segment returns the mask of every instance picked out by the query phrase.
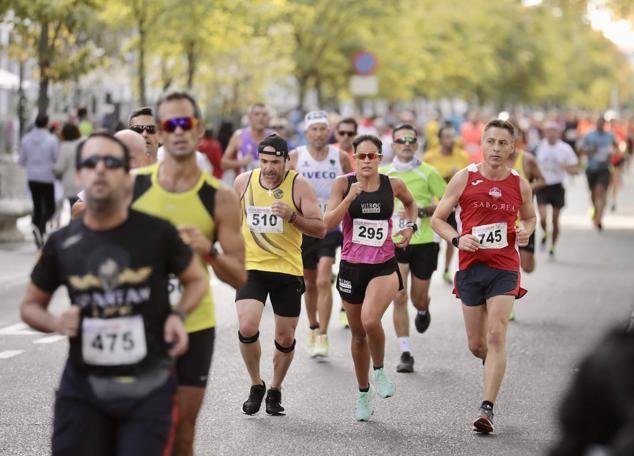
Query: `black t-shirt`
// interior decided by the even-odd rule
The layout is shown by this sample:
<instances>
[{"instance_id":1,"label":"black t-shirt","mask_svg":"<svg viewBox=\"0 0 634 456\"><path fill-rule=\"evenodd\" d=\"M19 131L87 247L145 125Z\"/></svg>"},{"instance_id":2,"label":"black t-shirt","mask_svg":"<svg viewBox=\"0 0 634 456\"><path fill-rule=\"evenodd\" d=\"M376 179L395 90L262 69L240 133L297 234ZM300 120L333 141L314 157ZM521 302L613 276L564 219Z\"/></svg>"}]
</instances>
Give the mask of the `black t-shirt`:
<instances>
[{"instance_id":1,"label":"black t-shirt","mask_svg":"<svg viewBox=\"0 0 634 456\"><path fill-rule=\"evenodd\" d=\"M116 376L135 375L149 368L169 363L168 347L164 340L164 323L170 312L168 293L168 274L181 274L190 263L193 256L192 250L181 239L176 229L169 222L131 209L127 220L117 227L103 231L94 231L86 227L81 218L52 234L43 249L42 254L31 275L32 282L41 289L52 293L61 285L66 285L71 303L81 307L81 319L78 337L70 338L70 361L85 372L103 376Z\"/></svg>"},{"instance_id":2,"label":"black t-shirt","mask_svg":"<svg viewBox=\"0 0 634 456\"><path fill-rule=\"evenodd\" d=\"M394 210L394 196L389 176L383 174L379 174L380 180L379 188L375 191L371 192L361 192L349 206L348 213L352 219L361 218L371 220L387 220L391 218ZM358 181L355 174L347 176L348 184L348 188L345 193L344 198L348 193L351 186Z\"/></svg>"}]
</instances>

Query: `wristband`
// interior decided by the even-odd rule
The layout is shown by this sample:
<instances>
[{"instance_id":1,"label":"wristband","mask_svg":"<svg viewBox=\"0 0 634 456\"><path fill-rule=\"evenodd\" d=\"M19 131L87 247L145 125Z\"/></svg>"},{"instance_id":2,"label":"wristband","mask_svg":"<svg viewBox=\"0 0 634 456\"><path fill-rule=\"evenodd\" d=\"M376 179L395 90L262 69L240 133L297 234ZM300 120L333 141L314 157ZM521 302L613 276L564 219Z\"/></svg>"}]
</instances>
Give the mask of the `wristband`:
<instances>
[{"instance_id":1,"label":"wristband","mask_svg":"<svg viewBox=\"0 0 634 456\"><path fill-rule=\"evenodd\" d=\"M461 236L455 236L451 241L452 245L453 244L457 249L459 245L459 240Z\"/></svg>"},{"instance_id":2,"label":"wristband","mask_svg":"<svg viewBox=\"0 0 634 456\"><path fill-rule=\"evenodd\" d=\"M418 211L418 217L420 218L424 218L429 216L426 208L420 208Z\"/></svg>"},{"instance_id":3,"label":"wristband","mask_svg":"<svg viewBox=\"0 0 634 456\"><path fill-rule=\"evenodd\" d=\"M288 222L289 224L293 224L295 221L297 217L297 213L295 212L293 212Z\"/></svg>"},{"instance_id":4,"label":"wristband","mask_svg":"<svg viewBox=\"0 0 634 456\"><path fill-rule=\"evenodd\" d=\"M412 232L415 233L417 232L418 228L417 224L412 222L408 222L405 227L406 228L408 228L412 229Z\"/></svg>"},{"instance_id":5,"label":"wristband","mask_svg":"<svg viewBox=\"0 0 634 456\"><path fill-rule=\"evenodd\" d=\"M187 313L186 312L174 309L171 312L171 314L175 315L180 318L184 324L187 317Z\"/></svg>"}]
</instances>

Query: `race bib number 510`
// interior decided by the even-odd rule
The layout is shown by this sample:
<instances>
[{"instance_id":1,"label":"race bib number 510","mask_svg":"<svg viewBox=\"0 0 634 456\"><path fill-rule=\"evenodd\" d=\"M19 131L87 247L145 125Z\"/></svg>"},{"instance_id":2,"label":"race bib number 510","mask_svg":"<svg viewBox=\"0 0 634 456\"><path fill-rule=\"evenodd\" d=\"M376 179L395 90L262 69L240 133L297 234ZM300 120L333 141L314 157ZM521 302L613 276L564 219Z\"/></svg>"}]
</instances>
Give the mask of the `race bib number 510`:
<instances>
[{"instance_id":1,"label":"race bib number 510","mask_svg":"<svg viewBox=\"0 0 634 456\"><path fill-rule=\"evenodd\" d=\"M506 223L495 223L478 226L472 228L472 234L479 238L480 244L480 248L485 249L498 249L506 247L508 245L507 238L507 227Z\"/></svg>"},{"instance_id":2,"label":"race bib number 510","mask_svg":"<svg viewBox=\"0 0 634 456\"><path fill-rule=\"evenodd\" d=\"M354 219L353 224L353 233L352 242L355 243L375 247L381 247L386 240L388 235L389 225L387 220L376 220Z\"/></svg>"},{"instance_id":3,"label":"race bib number 510","mask_svg":"<svg viewBox=\"0 0 634 456\"><path fill-rule=\"evenodd\" d=\"M247 224L250 231L262 233L283 233L283 219L280 217L272 213L272 209L270 207L260 206L247 206Z\"/></svg>"},{"instance_id":4,"label":"race bib number 510","mask_svg":"<svg viewBox=\"0 0 634 456\"><path fill-rule=\"evenodd\" d=\"M124 365L134 364L143 360L147 354L147 350L143 318L139 315L128 317L120 317L107 319L93 318L84 318L82 322L82 354L84 361L88 364L101 366Z\"/></svg>"}]
</instances>

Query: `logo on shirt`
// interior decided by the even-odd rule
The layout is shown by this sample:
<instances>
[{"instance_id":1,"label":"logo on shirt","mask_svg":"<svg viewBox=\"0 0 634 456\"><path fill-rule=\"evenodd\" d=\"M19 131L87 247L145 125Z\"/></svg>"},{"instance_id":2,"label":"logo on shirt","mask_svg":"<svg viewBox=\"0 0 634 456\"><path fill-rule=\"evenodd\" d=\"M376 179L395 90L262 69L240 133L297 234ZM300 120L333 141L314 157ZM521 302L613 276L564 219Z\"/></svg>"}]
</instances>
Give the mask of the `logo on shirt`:
<instances>
[{"instance_id":1,"label":"logo on shirt","mask_svg":"<svg viewBox=\"0 0 634 456\"><path fill-rule=\"evenodd\" d=\"M473 181L472 180L471 185L476 186L481 183L484 182L482 179L478 179Z\"/></svg>"},{"instance_id":2,"label":"logo on shirt","mask_svg":"<svg viewBox=\"0 0 634 456\"><path fill-rule=\"evenodd\" d=\"M362 214L376 214L381 212L381 204L379 203L363 203L361 204Z\"/></svg>"},{"instance_id":3,"label":"logo on shirt","mask_svg":"<svg viewBox=\"0 0 634 456\"><path fill-rule=\"evenodd\" d=\"M334 166L336 163L337 162L333 159L330 159L329 161L332 166Z\"/></svg>"},{"instance_id":4,"label":"logo on shirt","mask_svg":"<svg viewBox=\"0 0 634 456\"><path fill-rule=\"evenodd\" d=\"M86 290L92 288L101 288L107 291L113 290L120 285L129 284L138 284L147 280L152 271L152 267L144 267L134 270L127 268L121 271L117 263L111 259L107 259L99 266L97 276L92 274L87 274L83 276L69 276L69 281L72 287L78 290Z\"/></svg>"},{"instance_id":5,"label":"logo on shirt","mask_svg":"<svg viewBox=\"0 0 634 456\"><path fill-rule=\"evenodd\" d=\"M273 191L273 197L278 200L283 198L284 194L283 190L278 188Z\"/></svg>"},{"instance_id":6,"label":"logo on shirt","mask_svg":"<svg viewBox=\"0 0 634 456\"><path fill-rule=\"evenodd\" d=\"M489 195L494 198L497 199L498 199L502 197L502 193L500 189L498 187L494 187L489 190Z\"/></svg>"}]
</instances>

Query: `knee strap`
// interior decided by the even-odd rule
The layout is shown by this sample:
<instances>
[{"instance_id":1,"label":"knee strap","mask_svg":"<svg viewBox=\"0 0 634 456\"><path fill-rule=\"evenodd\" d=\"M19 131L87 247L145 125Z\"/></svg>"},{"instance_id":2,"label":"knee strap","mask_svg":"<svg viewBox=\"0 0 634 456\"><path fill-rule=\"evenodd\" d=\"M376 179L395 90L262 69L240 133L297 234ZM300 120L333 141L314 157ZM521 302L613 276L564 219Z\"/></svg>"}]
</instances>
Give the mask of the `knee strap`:
<instances>
[{"instance_id":1,"label":"knee strap","mask_svg":"<svg viewBox=\"0 0 634 456\"><path fill-rule=\"evenodd\" d=\"M238 335L240 342L246 344L250 344L254 343L258 340L260 332L258 331L255 335L248 337L243 336L240 332L241 331L238 331Z\"/></svg>"},{"instance_id":2,"label":"knee strap","mask_svg":"<svg viewBox=\"0 0 634 456\"><path fill-rule=\"evenodd\" d=\"M278 351L285 353L289 353L293 351L295 347L296 343L296 339L294 339L292 344L288 347L285 347L281 346L275 339L275 346Z\"/></svg>"}]
</instances>

